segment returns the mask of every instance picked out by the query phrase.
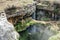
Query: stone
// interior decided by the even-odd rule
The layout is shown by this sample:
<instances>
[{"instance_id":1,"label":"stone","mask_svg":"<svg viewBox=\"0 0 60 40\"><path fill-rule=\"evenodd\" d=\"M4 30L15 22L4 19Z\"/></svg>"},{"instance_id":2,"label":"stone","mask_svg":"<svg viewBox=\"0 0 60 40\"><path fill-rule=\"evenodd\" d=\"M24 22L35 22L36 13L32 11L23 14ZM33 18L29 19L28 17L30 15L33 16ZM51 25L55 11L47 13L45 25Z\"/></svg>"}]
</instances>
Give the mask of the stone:
<instances>
[{"instance_id":1,"label":"stone","mask_svg":"<svg viewBox=\"0 0 60 40\"><path fill-rule=\"evenodd\" d=\"M32 14L34 12L35 12L36 7L35 6L35 2L32 0L22 0L24 1L20 0L0 0L0 12L2 9L2 11L6 10L5 11L8 9L12 9L12 6L14 9L14 6L17 10L13 13L10 13L12 15L8 15L10 14L6 12L9 12L9 11L5 12L8 14L7 15L8 19L9 17L13 17L21 15L23 15L23 16L27 14L25 13L29 14L27 13ZM15 14L14 15L14 13L15 13Z\"/></svg>"},{"instance_id":2,"label":"stone","mask_svg":"<svg viewBox=\"0 0 60 40\"><path fill-rule=\"evenodd\" d=\"M19 35L15 30L13 25L7 21L6 14L3 12L1 12L0 15L0 40L18 40L19 36Z\"/></svg>"}]
</instances>

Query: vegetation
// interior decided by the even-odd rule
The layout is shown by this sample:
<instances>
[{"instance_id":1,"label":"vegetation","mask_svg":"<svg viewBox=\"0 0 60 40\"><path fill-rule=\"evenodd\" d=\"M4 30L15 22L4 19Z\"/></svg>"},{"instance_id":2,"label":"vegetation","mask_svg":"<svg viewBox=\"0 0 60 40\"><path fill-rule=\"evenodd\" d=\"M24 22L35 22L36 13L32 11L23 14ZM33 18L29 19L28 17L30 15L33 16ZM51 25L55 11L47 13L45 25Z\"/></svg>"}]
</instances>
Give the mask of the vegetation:
<instances>
[{"instance_id":1,"label":"vegetation","mask_svg":"<svg viewBox=\"0 0 60 40\"><path fill-rule=\"evenodd\" d=\"M47 21L51 19L49 18L44 17L40 19L43 21Z\"/></svg>"},{"instance_id":2,"label":"vegetation","mask_svg":"<svg viewBox=\"0 0 60 40\"><path fill-rule=\"evenodd\" d=\"M28 40L28 35L29 37L28 32L26 29L25 31L24 31L20 33L20 37L19 40Z\"/></svg>"},{"instance_id":3,"label":"vegetation","mask_svg":"<svg viewBox=\"0 0 60 40\"><path fill-rule=\"evenodd\" d=\"M28 38L29 35L28 35L28 31L24 31L24 30L26 30L26 28L28 28L31 25L39 23L38 24L44 24L45 26L46 22L43 21L47 21L50 20L50 18L48 18L48 16L50 16L51 14L50 15L48 14L46 15L47 17L43 17L41 18L41 21L37 21L31 18L22 19L22 20L18 22L14 25L17 32L22 32L22 33L20 33L20 39L19 40L30 40ZM49 29L53 29L51 31L53 31L56 35L55 35L49 38L49 40L60 40L59 34L60 35L60 33L58 33L58 31L54 31L55 29L50 27L50 26ZM21 0L19 1L20 5L19 6L25 6L29 4L33 3L33 0L24 0L23 1ZM41 4L40 2L38 5L41 5L41 6L38 6L43 8L43 7L46 7L49 8L50 4L48 1ZM12 13L16 13L16 11L18 11L18 10L16 10L16 8L13 7L13 8L12 8L13 10L10 9L7 9L7 11L12 14ZM54 9L54 15L53 16L56 16L59 13L59 8ZM24 32L22 32L23 30ZM48 26L49 24L47 25ZM44 4L42 5L42 4ZM10 4L10 3L9 3ZM27 8L28 9L28 8ZM28 15L29 15L29 14ZM47 22L48 23L48 22ZM52 24L53 25L53 24Z\"/></svg>"},{"instance_id":4,"label":"vegetation","mask_svg":"<svg viewBox=\"0 0 60 40\"><path fill-rule=\"evenodd\" d=\"M18 31L19 32L24 30L31 25L39 23L40 24L46 24L50 22L38 21L37 21L29 17L30 18L27 18L24 20L18 22L15 26L16 31Z\"/></svg>"},{"instance_id":5,"label":"vegetation","mask_svg":"<svg viewBox=\"0 0 60 40\"><path fill-rule=\"evenodd\" d=\"M49 38L48 40L60 40L60 35L59 37L60 33L57 34Z\"/></svg>"},{"instance_id":6,"label":"vegetation","mask_svg":"<svg viewBox=\"0 0 60 40\"><path fill-rule=\"evenodd\" d=\"M31 25L35 24L36 23L32 20L28 18L28 21L26 18L23 22L23 20L18 22L15 26L15 29L19 32L24 30Z\"/></svg>"}]
</instances>

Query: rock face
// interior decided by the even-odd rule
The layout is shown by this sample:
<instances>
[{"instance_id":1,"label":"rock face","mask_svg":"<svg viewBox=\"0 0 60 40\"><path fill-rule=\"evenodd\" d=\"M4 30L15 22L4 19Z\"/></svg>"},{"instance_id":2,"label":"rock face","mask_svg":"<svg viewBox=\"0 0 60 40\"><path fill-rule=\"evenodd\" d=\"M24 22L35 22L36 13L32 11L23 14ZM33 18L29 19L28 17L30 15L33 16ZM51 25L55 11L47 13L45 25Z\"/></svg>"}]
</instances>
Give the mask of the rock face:
<instances>
[{"instance_id":1,"label":"rock face","mask_svg":"<svg viewBox=\"0 0 60 40\"><path fill-rule=\"evenodd\" d=\"M12 2L10 6L10 3L9 3L10 1L6 2L8 6L9 5L9 6L6 7L5 9L5 12L6 12L7 16L9 19L10 17L15 17L15 16L28 16L35 12L36 9L36 7L35 7L35 2L33 0L30 0L30 1L29 0L26 0L26 1L25 0L22 1L22 0L19 1L17 0L17 3L16 3L16 1L11 1ZM17 6L19 4L19 6ZM13 9L15 7L15 9ZM10 11L9 9L11 9ZM13 10L15 10L14 12ZM14 4L13 3L14 2ZM17 4L17 3L19 3ZM4 10L4 9L3 9ZM16 10L15 9L16 9Z\"/></svg>"},{"instance_id":2,"label":"rock face","mask_svg":"<svg viewBox=\"0 0 60 40\"><path fill-rule=\"evenodd\" d=\"M8 18L12 17L21 16L29 16L33 13L35 12L36 8L34 3L30 4L28 4L24 6L20 7L16 7L15 6L16 10L11 7L12 8L7 8L5 12L6 12ZM8 10L11 9L12 11ZM16 11L13 11L14 9Z\"/></svg>"},{"instance_id":3,"label":"rock face","mask_svg":"<svg viewBox=\"0 0 60 40\"><path fill-rule=\"evenodd\" d=\"M0 40L18 40L19 36L17 32L15 30L12 24L10 24L7 20L6 16L4 12L0 13Z\"/></svg>"},{"instance_id":4,"label":"rock face","mask_svg":"<svg viewBox=\"0 0 60 40\"><path fill-rule=\"evenodd\" d=\"M33 0L23 0L23 1L22 0L0 0L0 11L5 11L6 10L7 17L9 18L9 17L15 17L15 16L23 15L23 16L27 14L28 15L32 14L35 11L36 8L35 8L35 2ZM14 11L13 14L12 11ZM14 7L15 7L15 8ZM15 9L16 9L16 10ZM14 10L15 10L15 11Z\"/></svg>"}]
</instances>

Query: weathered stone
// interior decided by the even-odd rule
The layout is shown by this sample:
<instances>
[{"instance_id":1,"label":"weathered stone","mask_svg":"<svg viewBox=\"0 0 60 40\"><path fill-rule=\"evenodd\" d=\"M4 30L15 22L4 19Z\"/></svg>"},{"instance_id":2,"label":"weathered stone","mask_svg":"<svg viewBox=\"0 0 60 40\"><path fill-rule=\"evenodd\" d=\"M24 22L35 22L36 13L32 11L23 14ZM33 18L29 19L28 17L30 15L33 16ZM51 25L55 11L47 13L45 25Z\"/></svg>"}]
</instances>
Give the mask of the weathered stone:
<instances>
[{"instance_id":1,"label":"weathered stone","mask_svg":"<svg viewBox=\"0 0 60 40\"><path fill-rule=\"evenodd\" d=\"M35 8L35 2L33 0L23 0L23 1L22 0L0 0L0 11L2 10L3 11L3 10L7 10L6 12L7 13L7 17L9 18L9 17L15 17L15 16L18 16L21 15L23 16L27 14L29 15L32 14L35 11L36 8ZM16 8L16 11L12 13L12 11L10 11L10 9L13 9L15 7ZM11 12L10 14L12 15L9 15L9 11ZM7 10L8 8L9 10ZM12 7L13 7L13 8ZM14 9L15 10L15 9Z\"/></svg>"},{"instance_id":2,"label":"weathered stone","mask_svg":"<svg viewBox=\"0 0 60 40\"><path fill-rule=\"evenodd\" d=\"M6 15L3 11L1 14L0 12L0 40L18 40L19 36L19 35L15 30L13 25L7 21Z\"/></svg>"}]
</instances>

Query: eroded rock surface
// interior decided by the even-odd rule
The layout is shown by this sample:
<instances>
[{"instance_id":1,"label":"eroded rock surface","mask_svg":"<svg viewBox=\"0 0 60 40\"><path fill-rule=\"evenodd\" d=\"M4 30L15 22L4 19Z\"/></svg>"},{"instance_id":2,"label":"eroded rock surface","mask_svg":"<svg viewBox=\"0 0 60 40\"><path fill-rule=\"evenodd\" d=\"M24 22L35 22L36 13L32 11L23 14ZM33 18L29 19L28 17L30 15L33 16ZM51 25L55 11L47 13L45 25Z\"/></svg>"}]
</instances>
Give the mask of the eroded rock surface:
<instances>
[{"instance_id":1,"label":"eroded rock surface","mask_svg":"<svg viewBox=\"0 0 60 40\"><path fill-rule=\"evenodd\" d=\"M0 14L0 40L18 40L19 36L17 32L15 30L12 24L8 22L6 16L4 12L3 12L1 13Z\"/></svg>"},{"instance_id":2,"label":"eroded rock surface","mask_svg":"<svg viewBox=\"0 0 60 40\"><path fill-rule=\"evenodd\" d=\"M14 17L18 15L19 16L19 15L23 15L23 16L27 14L29 15L36 11L35 10L36 8L35 8L35 2L33 0L23 0L23 1L22 0L0 0L0 11L7 10L6 13L7 14L7 17ZM10 11L11 8L13 10L14 7L16 8L16 11L14 13L9 13L13 11ZM7 9L9 9L8 11ZM8 15L11 14L11 15ZM13 7L13 8L12 7ZM15 10L15 9L14 9Z\"/></svg>"}]
</instances>

